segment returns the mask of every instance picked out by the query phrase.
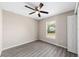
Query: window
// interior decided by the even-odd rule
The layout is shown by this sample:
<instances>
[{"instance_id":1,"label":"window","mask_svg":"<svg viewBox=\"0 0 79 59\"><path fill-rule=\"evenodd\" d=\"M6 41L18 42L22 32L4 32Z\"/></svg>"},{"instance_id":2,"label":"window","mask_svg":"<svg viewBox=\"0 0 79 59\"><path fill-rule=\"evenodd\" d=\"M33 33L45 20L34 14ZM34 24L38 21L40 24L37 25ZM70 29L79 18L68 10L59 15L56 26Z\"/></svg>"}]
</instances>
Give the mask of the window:
<instances>
[{"instance_id":1,"label":"window","mask_svg":"<svg viewBox=\"0 0 79 59\"><path fill-rule=\"evenodd\" d=\"M54 19L53 21L47 22L46 23L46 37L48 38L55 39L56 37L56 21Z\"/></svg>"}]
</instances>

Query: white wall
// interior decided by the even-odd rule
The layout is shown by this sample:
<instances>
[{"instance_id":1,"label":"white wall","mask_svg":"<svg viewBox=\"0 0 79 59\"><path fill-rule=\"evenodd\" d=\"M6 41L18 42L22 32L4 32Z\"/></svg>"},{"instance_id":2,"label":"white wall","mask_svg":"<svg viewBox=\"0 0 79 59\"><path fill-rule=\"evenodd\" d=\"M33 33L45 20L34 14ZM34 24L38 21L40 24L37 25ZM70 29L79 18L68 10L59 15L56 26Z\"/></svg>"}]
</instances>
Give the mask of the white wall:
<instances>
[{"instance_id":1,"label":"white wall","mask_svg":"<svg viewBox=\"0 0 79 59\"><path fill-rule=\"evenodd\" d=\"M0 8L0 54L1 56L2 46L2 22L3 24L2 19L2 10Z\"/></svg>"},{"instance_id":2,"label":"white wall","mask_svg":"<svg viewBox=\"0 0 79 59\"><path fill-rule=\"evenodd\" d=\"M9 48L23 44L24 44L37 40L37 21L34 20L25 16L22 16L11 12L5 11L3 9L3 31L4 29L3 37L4 35L3 40L3 44L2 42L3 46L3 50L7 49L8 48Z\"/></svg>"},{"instance_id":3,"label":"white wall","mask_svg":"<svg viewBox=\"0 0 79 59\"><path fill-rule=\"evenodd\" d=\"M39 40L42 40L47 42L53 44L66 48L67 48L67 16L75 14L72 12L74 11L71 11L61 14L51 17L50 17L39 22ZM51 39L46 37L46 21L53 21L51 20L56 20L56 39Z\"/></svg>"}]
</instances>

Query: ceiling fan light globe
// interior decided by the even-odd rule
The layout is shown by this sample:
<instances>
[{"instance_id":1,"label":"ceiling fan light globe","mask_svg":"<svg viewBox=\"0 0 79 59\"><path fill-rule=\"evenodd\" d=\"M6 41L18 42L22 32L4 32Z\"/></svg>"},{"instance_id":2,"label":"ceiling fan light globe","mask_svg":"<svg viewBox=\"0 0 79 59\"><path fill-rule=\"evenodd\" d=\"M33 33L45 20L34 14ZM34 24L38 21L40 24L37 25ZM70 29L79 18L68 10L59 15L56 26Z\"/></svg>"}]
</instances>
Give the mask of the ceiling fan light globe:
<instances>
[{"instance_id":1,"label":"ceiling fan light globe","mask_svg":"<svg viewBox=\"0 0 79 59\"><path fill-rule=\"evenodd\" d=\"M38 12L40 11L36 11L36 14L40 13Z\"/></svg>"}]
</instances>

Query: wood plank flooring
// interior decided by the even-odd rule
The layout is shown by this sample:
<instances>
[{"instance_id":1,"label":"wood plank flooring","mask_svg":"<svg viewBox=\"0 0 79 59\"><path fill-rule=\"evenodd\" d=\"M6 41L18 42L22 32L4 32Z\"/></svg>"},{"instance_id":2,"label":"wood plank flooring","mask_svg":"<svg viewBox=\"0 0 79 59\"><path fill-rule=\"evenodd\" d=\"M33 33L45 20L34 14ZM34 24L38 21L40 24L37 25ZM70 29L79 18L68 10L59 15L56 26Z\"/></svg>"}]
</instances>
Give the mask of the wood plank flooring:
<instances>
[{"instance_id":1,"label":"wood plank flooring","mask_svg":"<svg viewBox=\"0 0 79 59\"><path fill-rule=\"evenodd\" d=\"M49 44L45 42L40 41L36 41L34 42L33 42L19 46L5 50L4 52L3 50L1 57L76 57L77 55L69 52L65 49L51 44Z\"/></svg>"}]
</instances>

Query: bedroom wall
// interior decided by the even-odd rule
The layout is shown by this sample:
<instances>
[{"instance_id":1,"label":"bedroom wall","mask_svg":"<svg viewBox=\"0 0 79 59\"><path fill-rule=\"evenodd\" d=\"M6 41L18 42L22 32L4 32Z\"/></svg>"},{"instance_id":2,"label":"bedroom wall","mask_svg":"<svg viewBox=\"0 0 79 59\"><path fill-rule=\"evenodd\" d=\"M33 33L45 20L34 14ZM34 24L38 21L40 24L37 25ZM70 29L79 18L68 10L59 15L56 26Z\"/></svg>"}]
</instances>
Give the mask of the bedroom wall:
<instances>
[{"instance_id":1,"label":"bedroom wall","mask_svg":"<svg viewBox=\"0 0 79 59\"><path fill-rule=\"evenodd\" d=\"M52 16L48 18L44 19L40 21L39 22L39 40L41 40L52 44L57 45L62 47L67 48L67 16L75 14L72 12L74 11L68 11L70 12L63 13L58 15ZM56 20L56 39L51 39L46 37L46 22L49 21L53 21L51 20Z\"/></svg>"},{"instance_id":2,"label":"bedroom wall","mask_svg":"<svg viewBox=\"0 0 79 59\"><path fill-rule=\"evenodd\" d=\"M38 22L39 21L34 20L31 18L29 18L25 16L20 15L7 11L3 10L3 31L4 29L3 33L3 37L4 35L2 43L3 50L13 47L24 44L37 40L37 39L42 40L46 42L60 46L66 48L67 46L67 16L75 14L72 12L74 11L71 11L57 15L44 19ZM51 20L56 20L56 25L57 23L56 28L57 29L56 32L57 32L56 35L56 39L50 39L46 37L46 21L53 21Z\"/></svg>"},{"instance_id":3,"label":"bedroom wall","mask_svg":"<svg viewBox=\"0 0 79 59\"><path fill-rule=\"evenodd\" d=\"M20 15L7 11L3 10L3 39L2 43L3 47L2 45L3 49L3 50L13 47L23 44L24 44L37 40L37 24L38 22L37 21L32 19L33 18L29 18L25 16Z\"/></svg>"}]
</instances>

